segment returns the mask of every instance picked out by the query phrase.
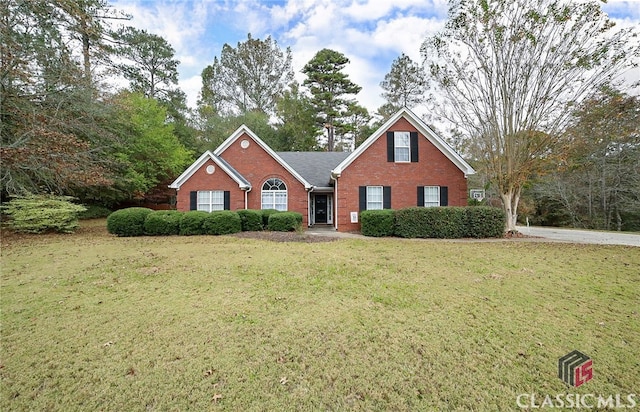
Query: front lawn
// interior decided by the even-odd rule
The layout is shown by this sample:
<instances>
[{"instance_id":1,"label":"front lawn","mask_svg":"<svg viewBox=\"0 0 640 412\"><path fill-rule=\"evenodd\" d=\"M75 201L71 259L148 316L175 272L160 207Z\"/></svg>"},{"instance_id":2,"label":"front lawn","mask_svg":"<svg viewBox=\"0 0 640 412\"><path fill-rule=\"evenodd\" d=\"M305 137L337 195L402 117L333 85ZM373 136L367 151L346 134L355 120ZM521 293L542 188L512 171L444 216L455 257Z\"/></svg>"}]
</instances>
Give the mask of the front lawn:
<instances>
[{"instance_id":1,"label":"front lawn","mask_svg":"<svg viewBox=\"0 0 640 412\"><path fill-rule=\"evenodd\" d=\"M162 410L296 411L301 410L517 410L518 394L535 394L538 404L547 395L571 393L627 396L640 390L640 248L537 243L515 240L493 241L444 241L389 239L342 239L330 242L277 242L233 236L154 237L120 238L106 234L104 220L87 223L77 234L34 236L2 234L0 410L121 411ZM576 348L593 359L594 379L577 388L569 388L557 376L557 359Z\"/></svg>"}]
</instances>

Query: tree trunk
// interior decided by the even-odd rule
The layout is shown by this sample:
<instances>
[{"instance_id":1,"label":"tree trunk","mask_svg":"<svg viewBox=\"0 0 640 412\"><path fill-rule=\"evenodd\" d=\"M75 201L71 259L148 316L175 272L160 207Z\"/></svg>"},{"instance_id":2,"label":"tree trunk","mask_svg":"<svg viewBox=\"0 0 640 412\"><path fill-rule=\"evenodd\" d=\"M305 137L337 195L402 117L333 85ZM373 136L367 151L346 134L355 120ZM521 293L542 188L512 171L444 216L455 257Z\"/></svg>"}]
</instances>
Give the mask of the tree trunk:
<instances>
[{"instance_id":1,"label":"tree trunk","mask_svg":"<svg viewBox=\"0 0 640 412\"><path fill-rule=\"evenodd\" d=\"M80 21L80 34L82 39L82 43L83 63L85 79L90 86L92 81L91 74L90 49L90 41L86 19L86 17L82 17Z\"/></svg>"},{"instance_id":2,"label":"tree trunk","mask_svg":"<svg viewBox=\"0 0 640 412\"><path fill-rule=\"evenodd\" d=\"M521 193L521 187L511 187L505 191L501 191L500 196L506 216L506 220L505 227L506 232L516 232L517 212L518 205Z\"/></svg>"},{"instance_id":3,"label":"tree trunk","mask_svg":"<svg viewBox=\"0 0 640 412\"><path fill-rule=\"evenodd\" d=\"M335 143L334 140L334 127L332 123L329 123L327 127L327 140L328 138L327 145L327 149L329 152L333 152Z\"/></svg>"}]
</instances>

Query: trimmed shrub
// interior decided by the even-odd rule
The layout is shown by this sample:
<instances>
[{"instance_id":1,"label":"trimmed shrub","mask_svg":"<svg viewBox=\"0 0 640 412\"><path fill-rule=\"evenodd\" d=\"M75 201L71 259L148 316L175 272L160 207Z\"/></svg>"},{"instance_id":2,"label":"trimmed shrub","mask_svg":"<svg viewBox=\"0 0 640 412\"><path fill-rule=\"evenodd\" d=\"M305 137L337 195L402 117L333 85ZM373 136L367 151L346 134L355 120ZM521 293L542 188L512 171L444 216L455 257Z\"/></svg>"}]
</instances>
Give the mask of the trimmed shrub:
<instances>
[{"instance_id":1,"label":"trimmed shrub","mask_svg":"<svg viewBox=\"0 0 640 412\"><path fill-rule=\"evenodd\" d=\"M261 209L263 227L266 228L268 227L269 219L270 215L274 214L275 213L279 213L281 212L275 209Z\"/></svg>"},{"instance_id":2,"label":"trimmed shrub","mask_svg":"<svg viewBox=\"0 0 640 412\"><path fill-rule=\"evenodd\" d=\"M112 211L104 206L96 205L85 205L86 210L82 212L77 217L82 220L95 219L108 217Z\"/></svg>"},{"instance_id":3,"label":"trimmed shrub","mask_svg":"<svg viewBox=\"0 0 640 412\"><path fill-rule=\"evenodd\" d=\"M267 229L273 231L279 231L283 232L294 231L300 229L302 222L302 214L295 212L279 212L270 215L269 217Z\"/></svg>"},{"instance_id":4,"label":"trimmed shrub","mask_svg":"<svg viewBox=\"0 0 640 412\"><path fill-rule=\"evenodd\" d=\"M180 223L182 213L176 210L157 210L159 211L154 211L146 216L144 224L145 234L155 236L178 235L180 230Z\"/></svg>"},{"instance_id":5,"label":"trimmed shrub","mask_svg":"<svg viewBox=\"0 0 640 412\"><path fill-rule=\"evenodd\" d=\"M242 231L242 225L240 217L237 212L226 210L221 211L215 211L210 213L205 219L203 223L203 227L205 234L214 235L220 235L236 233Z\"/></svg>"},{"instance_id":6,"label":"trimmed shrub","mask_svg":"<svg viewBox=\"0 0 640 412\"><path fill-rule=\"evenodd\" d=\"M238 215L240 216L242 227L242 231L260 231L264 229L262 214L261 210L237 210Z\"/></svg>"},{"instance_id":7,"label":"trimmed shrub","mask_svg":"<svg viewBox=\"0 0 640 412\"><path fill-rule=\"evenodd\" d=\"M78 214L87 209L84 206L78 205L71 202L74 198L65 196L33 195L26 196L16 197L2 207L4 213L10 216L9 226L17 232L28 233L38 233L51 232L70 233L76 230L79 226L78 219Z\"/></svg>"},{"instance_id":8,"label":"trimmed shrub","mask_svg":"<svg viewBox=\"0 0 640 412\"><path fill-rule=\"evenodd\" d=\"M210 213L203 211L192 210L194 211L188 211L181 214L179 234L187 236L192 235L204 235L205 233L203 226L205 220Z\"/></svg>"},{"instance_id":9,"label":"trimmed shrub","mask_svg":"<svg viewBox=\"0 0 640 412\"><path fill-rule=\"evenodd\" d=\"M466 226L466 219L465 208L459 207L430 207L426 208L418 207L413 207L396 211L396 227L395 234L400 237L411 238L460 238L466 235L465 224Z\"/></svg>"},{"instance_id":10,"label":"trimmed shrub","mask_svg":"<svg viewBox=\"0 0 640 412\"><path fill-rule=\"evenodd\" d=\"M118 210L110 214L107 219L107 229L109 233L124 237L137 236L141 236L145 234L144 225L147 215L153 212L151 209L139 207L132 207Z\"/></svg>"},{"instance_id":11,"label":"trimmed shrub","mask_svg":"<svg viewBox=\"0 0 640 412\"><path fill-rule=\"evenodd\" d=\"M481 238L501 237L504 235L506 218L505 213L502 209L494 207L469 207L465 209L466 217L466 237Z\"/></svg>"},{"instance_id":12,"label":"trimmed shrub","mask_svg":"<svg viewBox=\"0 0 640 412\"><path fill-rule=\"evenodd\" d=\"M383 210L365 210L360 213L361 229L362 235L367 236L379 237L386 236L393 236L395 228L395 210L385 209Z\"/></svg>"}]
</instances>

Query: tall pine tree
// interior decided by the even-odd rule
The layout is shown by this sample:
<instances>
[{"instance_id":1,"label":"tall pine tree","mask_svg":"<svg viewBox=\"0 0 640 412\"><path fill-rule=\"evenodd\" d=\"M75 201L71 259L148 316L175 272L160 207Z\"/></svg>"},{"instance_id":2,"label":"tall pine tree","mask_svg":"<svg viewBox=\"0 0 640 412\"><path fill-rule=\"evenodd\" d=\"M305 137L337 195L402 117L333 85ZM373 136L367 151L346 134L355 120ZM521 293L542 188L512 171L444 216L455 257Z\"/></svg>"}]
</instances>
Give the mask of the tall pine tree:
<instances>
[{"instance_id":1,"label":"tall pine tree","mask_svg":"<svg viewBox=\"0 0 640 412\"><path fill-rule=\"evenodd\" d=\"M335 129L343 126L343 118L348 113L350 104L354 103L352 99L348 99L347 95L356 95L362 88L351 81L346 74L341 71L351 61L341 53L328 49L322 49L305 65L302 71L308 77L302 84L308 87L312 96L311 102L317 113L317 122L327 130L327 151L334 151L335 145Z\"/></svg>"}]
</instances>

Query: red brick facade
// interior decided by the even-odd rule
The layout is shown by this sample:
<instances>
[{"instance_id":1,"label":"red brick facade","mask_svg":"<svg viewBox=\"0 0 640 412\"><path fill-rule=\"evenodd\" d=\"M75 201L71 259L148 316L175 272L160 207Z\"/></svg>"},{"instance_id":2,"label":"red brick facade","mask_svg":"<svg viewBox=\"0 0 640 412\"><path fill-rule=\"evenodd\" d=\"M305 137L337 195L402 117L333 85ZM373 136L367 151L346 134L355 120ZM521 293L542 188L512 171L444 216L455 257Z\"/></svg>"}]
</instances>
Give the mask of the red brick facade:
<instances>
[{"instance_id":1,"label":"red brick facade","mask_svg":"<svg viewBox=\"0 0 640 412\"><path fill-rule=\"evenodd\" d=\"M195 172L190 178L183 183L177 192L176 205L177 210L182 211L186 211L190 210L190 192L195 191L218 190L230 192L230 210L245 209L245 191L240 189L238 183L236 182L210 159L199 168ZM214 173L209 175L206 171L208 165L214 166Z\"/></svg>"},{"instance_id":2,"label":"red brick facade","mask_svg":"<svg viewBox=\"0 0 640 412\"><path fill-rule=\"evenodd\" d=\"M325 187L320 193L326 194L333 207L333 225L340 231L360 231L360 223L351 223L352 213L356 212L359 222L360 206L360 186L383 186L390 195L390 208L395 209L416 206L418 201L418 187L429 186L439 186L442 200L443 187L447 188L447 206L463 206L467 204L467 175L476 172L438 137L418 118L406 109L402 109L353 153L332 170L326 170L327 180L333 175L335 183L332 193L327 193ZM177 189L177 209L183 211L191 209L190 192L202 190L220 190L229 192L229 209L262 209L262 186L268 179L277 178L283 181L287 188L287 210L302 213L304 226L308 226L314 187L298 171L315 162L306 162L295 170L248 129L240 128L213 153L207 152L169 186ZM388 160L389 145L386 132L412 132L412 157L415 161L401 163ZM207 173L207 166L214 166L214 173ZM417 137L417 160L414 153L416 133Z\"/></svg>"},{"instance_id":3,"label":"red brick facade","mask_svg":"<svg viewBox=\"0 0 640 412\"><path fill-rule=\"evenodd\" d=\"M385 133L379 138L351 164L344 170L338 179L337 200L338 209L336 213L339 231L355 231L360 229L359 223L353 224L350 217L350 212L359 212L359 186L391 186L391 209L398 209L417 205L417 186L448 186L448 206L465 206L467 202L467 180L463 172L453 163L406 119L402 118L386 130L391 131L418 131L418 150L419 162L413 163L396 163L387 161L387 146Z\"/></svg>"},{"instance_id":4,"label":"red brick facade","mask_svg":"<svg viewBox=\"0 0 640 412\"><path fill-rule=\"evenodd\" d=\"M308 226L308 195L303 184L298 180L249 136L246 133L242 135L219 155L235 168L240 174L252 184L252 189L248 194L248 209L262 209L261 189L264 183L271 178L278 178L284 182L287 188L287 210L303 214L303 226ZM248 148L243 148L242 144L245 140L249 142Z\"/></svg>"}]
</instances>

